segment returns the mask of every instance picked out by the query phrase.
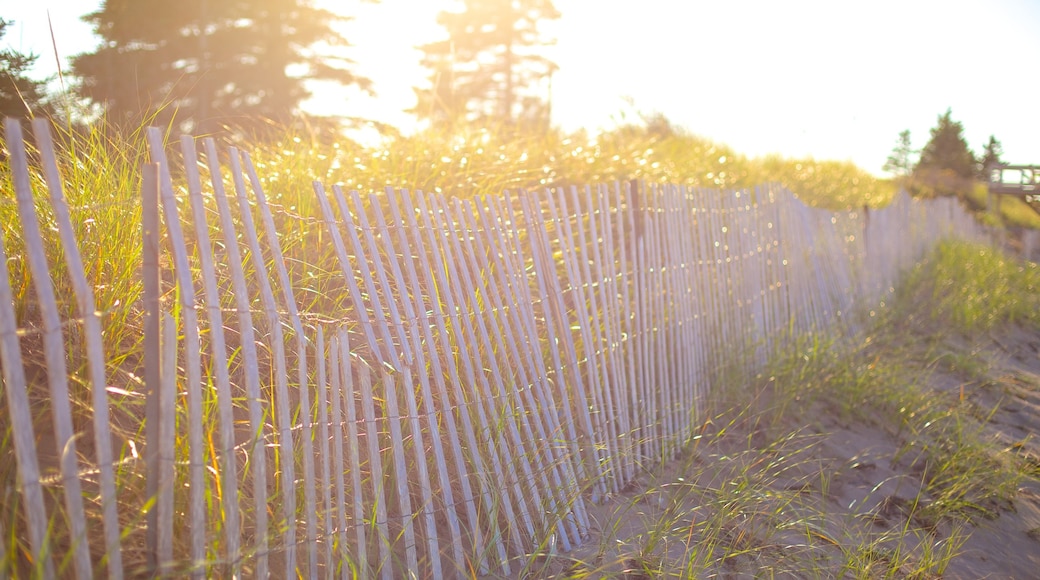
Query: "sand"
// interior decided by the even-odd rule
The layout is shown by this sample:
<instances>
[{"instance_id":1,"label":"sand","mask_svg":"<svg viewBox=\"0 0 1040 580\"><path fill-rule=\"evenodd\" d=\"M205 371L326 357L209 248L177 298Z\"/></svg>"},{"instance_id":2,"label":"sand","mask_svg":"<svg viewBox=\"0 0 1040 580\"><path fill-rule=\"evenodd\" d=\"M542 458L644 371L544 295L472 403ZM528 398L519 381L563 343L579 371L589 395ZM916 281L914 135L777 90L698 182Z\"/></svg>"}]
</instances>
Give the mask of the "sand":
<instances>
[{"instance_id":1,"label":"sand","mask_svg":"<svg viewBox=\"0 0 1040 580\"><path fill-rule=\"evenodd\" d=\"M787 413L800 418L775 421L745 413L733 419L723 414L703 423L698 440L682 450L674 461L647 467L633 486L592 509L592 536L575 552L542 559L520 574L525 577L583 577L651 578L656 577L786 578L879 577L887 572L896 577L989 578L1040 578L1040 480L1024 477L1009 500L991 499L957 520L930 521L925 505L934 500L924 489L924 465L914 435L893 427L893 421L844 411L823 395L804 413ZM1040 474L1040 443L1035 434L1040 424L1040 332L1011 328L976 338L944 337L933 353L923 387L940 400L971 407L983 437L1033 465L1033 474Z\"/></svg>"}]
</instances>

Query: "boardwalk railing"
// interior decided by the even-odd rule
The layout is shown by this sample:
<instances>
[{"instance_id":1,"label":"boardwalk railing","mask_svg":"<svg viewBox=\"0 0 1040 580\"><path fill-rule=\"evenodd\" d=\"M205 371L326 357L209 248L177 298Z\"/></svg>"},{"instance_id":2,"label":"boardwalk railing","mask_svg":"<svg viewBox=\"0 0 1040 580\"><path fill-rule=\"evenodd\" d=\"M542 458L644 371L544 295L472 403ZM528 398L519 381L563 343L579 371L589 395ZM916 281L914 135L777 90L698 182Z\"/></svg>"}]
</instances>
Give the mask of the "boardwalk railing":
<instances>
[{"instance_id":1,"label":"boardwalk railing","mask_svg":"<svg viewBox=\"0 0 1040 580\"><path fill-rule=\"evenodd\" d=\"M312 192L269 191L247 153L184 137L172 155L157 129L147 133L155 180L142 187L145 203L158 190L162 245L146 244L143 260L163 267L155 343L143 340L148 296L135 289L118 317L98 310L93 291L104 286L104 255L83 255L81 209L70 209L46 123L35 122L31 168L19 123L8 120L5 131L13 188L0 203L18 206L0 241L0 327L4 398L4 495L0 530L0 572L119 578L149 572L202 576L464 576L515 571L526 553L576 548L590 533L588 506L624 489L642 469L672 456L688 440L710 394L755 369L799 336L822 331L850 337L892 291L900 275L945 236L978 236L974 221L954 201L900 198L883 210L836 212L808 208L780 186L726 192L634 183L459 199L399 189L365 195L316 182ZM116 345L109 338L116 323L134 326Z\"/></svg>"}]
</instances>

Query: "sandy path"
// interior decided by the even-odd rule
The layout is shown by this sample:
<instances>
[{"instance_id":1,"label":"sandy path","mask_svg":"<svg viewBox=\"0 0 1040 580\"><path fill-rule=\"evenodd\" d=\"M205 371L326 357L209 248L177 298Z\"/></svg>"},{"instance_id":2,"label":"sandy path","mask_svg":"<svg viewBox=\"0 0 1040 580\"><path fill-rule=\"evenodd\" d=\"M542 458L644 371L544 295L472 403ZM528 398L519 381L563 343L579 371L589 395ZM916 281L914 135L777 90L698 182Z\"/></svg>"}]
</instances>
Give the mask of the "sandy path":
<instances>
[{"instance_id":1,"label":"sandy path","mask_svg":"<svg viewBox=\"0 0 1040 580\"><path fill-rule=\"evenodd\" d=\"M630 578L671 577L879 577L886 571L896 577L993 578L1040 578L1040 479L1025 477L1011 501L988 500L959 521L930 519L927 505L934 500L924 487L925 469L915 436L892 427L892 421L848 412L823 396L808 410L774 422L744 414L731 421L721 416L703 426L702 437L666 466L650 466L631 488L592 510L594 534L577 552L542 561L539 568L523 572L528 577L607 577ZM932 355L926 388L951 404L969 404L984 437L1032 463L1034 476L1040 473L1040 333L1015 329L971 341L947 337Z\"/></svg>"}]
</instances>

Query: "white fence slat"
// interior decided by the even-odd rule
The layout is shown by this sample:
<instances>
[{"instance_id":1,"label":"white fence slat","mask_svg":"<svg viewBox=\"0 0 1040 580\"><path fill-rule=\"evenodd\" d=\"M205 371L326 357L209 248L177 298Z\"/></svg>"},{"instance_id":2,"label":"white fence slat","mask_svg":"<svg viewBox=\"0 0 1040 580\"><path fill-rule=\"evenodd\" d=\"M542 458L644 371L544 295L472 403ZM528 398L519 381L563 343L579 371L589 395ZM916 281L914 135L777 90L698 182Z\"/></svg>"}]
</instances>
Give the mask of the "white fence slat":
<instances>
[{"instance_id":1,"label":"white fence slat","mask_svg":"<svg viewBox=\"0 0 1040 580\"><path fill-rule=\"evenodd\" d=\"M70 548L73 553L73 562L77 578L84 579L93 577L80 482L78 475L78 460L69 394L63 333L42 236L36 215L20 121L8 117L4 124L13 182L26 254L42 320L48 391L51 399L55 442L70 530Z\"/></svg>"},{"instance_id":2,"label":"white fence slat","mask_svg":"<svg viewBox=\"0 0 1040 580\"><path fill-rule=\"evenodd\" d=\"M234 418L228 364L227 348L224 335L224 325L211 243L202 196L202 190L194 139L189 136L181 136L181 146L196 237L199 248L198 258L202 274L203 297L209 325L210 352L213 359L210 366L216 391L219 420L219 433L222 497L220 513L225 514L224 529L228 562L236 574L240 563L241 554L240 517L237 468L235 454Z\"/></svg>"},{"instance_id":3,"label":"white fence slat","mask_svg":"<svg viewBox=\"0 0 1040 580\"><path fill-rule=\"evenodd\" d=\"M546 326L547 340L553 361L556 391L561 399L567 427L567 441L571 455L576 463L578 484L581 489L591 484L593 490L592 502L597 500L597 482L601 477L595 448L592 444L594 433L582 384L573 342L570 335L566 311L561 301L562 293L559 289L555 267L551 258L551 249L541 215L533 206L529 195L520 195L526 226L531 242L534 269L539 301L542 305ZM580 505L578 510L581 538L587 534L589 523L584 507ZM583 431L584 442L588 451L584 453L579 446L581 442L574 415L578 415ZM556 345L564 346L567 361L565 364ZM584 503L579 495L578 501ZM587 468L590 463L593 469Z\"/></svg>"},{"instance_id":4,"label":"white fence slat","mask_svg":"<svg viewBox=\"0 0 1040 580\"><path fill-rule=\"evenodd\" d=\"M0 233L0 370L3 374L3 388L7 402L20 489L23 500L31 557L36 566L35 573L51 578L55 576L55 569L47 541L48 531L48 520L44 504L31 410L27 393L27 385L21 352L14 302L7 265L9 259Z\"/></svg>"},{"instance_id":5,"label":"white fence slat","mask_svg":"<svg viewBox=\"0 0 1040 580\"><path fill-rule=\"evenodd\" d=\"M564 262L581 336L585 366L590 382L592 397L592 414L597 424L597 435L594 445L602 445L605 450L605 457L600 458L612 493L620 491L619 472L617 465L618 456L616 448L617 435L612 420L606 416L608 407L606 396L606 387L600 368L596 368L598 345L590 328L595 315L589 310L592 305L587 299L586 292L588 281L584 276L575 250L578 242L573 233L563 191L557 194L550 193L546 197L551 218L556 224L557 232L563 233L559 240L559 247Z\"/></svg>"},{"instance_id":6,"label":"white fence slat","mask_svg":"<svg viewBox=\"0 0 1040 580\"><path fill-rule=\"evenodd\" d=\"M503 232L507 229L504 218L500 223L490 200L465 202L455 199L457 212L461 216L473 216L474 210L479 219L472 217L464 218L473 231L472 242L478 249L478 255L497 256L496 262L491 269L492 280L497 279L498 291L492 290L493 300L499 300L504 311L508 313L513 329L511 345L519 367L530 369L530 374L521 373L521 383L530 386L521 392L530 407L532 422L542 443L552 484L544 483L550 502L549 513L561 519L550 525L559 529L559 540L564 551L569 551L581 542L573 511L574 484L575 480L566 447L560 443L563 436L554 399L548 395L546 368L535 327L533 308L533 297L526 280L522 291L515 276L524 272L524 266L513 260L512 256L519 258L516 248L509 245Z\"/></svg>"},{"instance_id":7,"label":"white fence slat","mask_svg":"<svg viewBox=\"0 0 1040 580\"><path fill-rule=\"evenodd\" d=\"M549 408L550 438L558 448L558 459L561 463L566 485L563 501L572 511L567 517L576 517L576 527L571 533L577 545L586 534L588 525L584 502L578 480L578 468L581 464L581 458L577 451L576 440L570 403L564 391L559 391L563 400L563 417L561 418L548 376L548 368L541 351L533 303L540 301L544 304L544 288L538 293L533 294L526 275L527 269L520 245L518 222L524 211L520 207L520 216L512 216L507 223L505 210L500 198L487 198L485 228L489 230L498 228L510 234L504 237L499 230L500 244L508 249L503 253L507 258L506 273L512 273L513 292L527 328L527 345L531 357L535 362L542 408ZM555 370L561 377L559 353L556 348L549 347L556 365ZM537 286L544 286L543 280L537 280ZM535 258L532 253L532 267Z\"/></svg>"},{"instance_id":8,"label":"white fence slat","mask_svg":"<svg viewBox=\"0 0 1040 580\"><path fill-rule=\"evenodd\" d=\"M649 386L646 380L647 365L644 338L643 313L643 298L644 294L640 250L642 243L642 216L637 205L639 198L639 181L630 181L626 190L625 207L627 226L631 232L626 241L627 268L631 270L628 282L631 286L631 311L627 317L629 334L628 339L632 359L633 377L630 387L634 392L633 397L639 410L637 419L640 454L640 461L649 461L653 456L653 427L652 422L653 410L649 401Z\"/></svg>"},{"instance_id":9,"label":"white fence slat","mask_svg":"<svg viewBox=\"0 0 1040 580\"><path fill-rule=\"evenodd\" d=\"M672 267L667 250L667 242L669 234L667 215L668 196L666 187L654 186L654 198L652 204L654 208L653 217L657 234L653 238L655 253L655 272L659 289L658 300L659 305L657 329L659 336L659 354L661 358L660 375L660 391L668 452L665 459L670 459L676 448L677 426L675 414L677 406L675 399L676 392L675 377L676 364L668 364L668 361L675 361L674 340L675 312L673 306L673 295L670 290L669 280Z\"/></svg>"},{"instance_id":10,"label":"white fence slat","mask_svg":"<svg viewBox=\"0 0 1040 580\"><path fill-rule=\"evenodd\" d=\"M619 182L615 181L602 206L609 212L612 208L616 216L609 227L614 245L617 249L617 262L611 261L610 268L621 302L621 307L618 332L625 371L626 394L630 411L630 429L629 436L632 440L633 460L636 467L640 467L645 456L644 452L642 414L639 385L637 381L632 300L630 287L632 282L630 271L631 261L631 241L625 232L626 228L631 229L632 210L631 199L628 195L628 182L623 187Z\"/></svg>"},{"instance_id":11,"label":"white fence slat","mask_svg":"<svg viewBox=\"0 0 1040 580\"><path fill-rule=\"evenodd\" d=\"M354 216L349 210L342 189L336 185L334 192L339 207L348 227L348 231L358 250L361 246L357 230L363 232L371 253L370 260L374 266L374 272L380 285L385 292L386 309L390 317L390 324L387 324L385 316L380 318L381 329L388 344L394 344L389 340L391 327L396 333L401 351L399 358L407 365L412 364L413 355L402 324L396 301L390 292L389 283L384 269L378 255L378 249L359 194L357 190L351 190L350 194L355 208ZM375 283L368 268L361 268L364 282L372 300L374 312L383 313L379 296L375 289ZM378 199L374 199L372 204L378 204ZM357 257L361 259L362 254L358 252ZM356 226L353 219L357 220Z\"/></svg>"},{"instance_id":12,"label":"white fence slat","mask_svg":"<svg viewBox=\"0 0 1040 580\"><path fill-rule=\"evenodd\" d=\"M644 352L645 378L647 389L647 400L652 411L652 457L654 461L661 461L666 448L667 428L664 408L660 397L663 382L658 374L658 357L661 349L658 339L657 325L664 323L657 318L658 311L656 305L658 295L655 273L658 267L654 253L654 239L657 234L655 226L652 197L653 189L650 185L644 186L640 200L640 216L642 223L642 236L639 247L642 291L641 300L643 314L641 328L644 341Z\"/></svg>"},{"instance_id":13,"label":"white fence slat","mask_svg":"<svg viewBox=\"0 0 1040 580\"><path fill-rule=\"evenodd\" d=\"M625 249L620 220L620 207L607 185L597 187L596 198L600 220L599 230L603 248L602 275L607 304L610 309L610 351L619 386L618 401L621 411L626 440L624 461L626 481L632 481L636 477L639 464L639 445L636 436L637 422L633 415L638 412L638 407L632 397L633 389L631 361L627 355L629 351L623 324L626 319L628 308L626 290L622 288L623 278L621 267Z\"/></svg>"},{"instance_id":14,"label":"white fence slat","mask_svg":"<svg viewBox=\"0 0 1040 580\"><path fill-rule=\"evenodd\" d=\"M206 523L205 501L206 491L202 405L202 391L201 346L197 313L195 307L197 298L175 198L169 166L164 149L163 136L157 128L151 127L147 131L151 160L160 164L160 200L174 260L175 271L180 299L180 317L183 323L185 367L188 414L188 451L190 546L191 572L194 577L204 575Z\"/></svg>"},{"instance_id":15,"label":"white fence slat","mask_svg":"<svg viewBox=\"0 0 1040 580\"><path fill-rule=\"evenodd\" d=\"M286 579L295 576L297 571L296 559L297 543L295 453L289 396L284 334L276 304L248 202L240 159L236 148L230 148L231 173L239 206L239 217L243 226L243 235L249 247L256 279L267 320L270 334L275 383L274 387L277 442L276 451L280 459L278 463L281 469L281 503L284 522L283 542Z\"/></svg>"},{"instance_id":16,"label":"white fence slat","mask_svg":"<svg viewBox=\"0 0 1040 580\"><path fill-rule=\"evenodd\" d=\"M700 382L698 373L703 366L701 359L702 350L698 343L696 310L698 299L695 293L693 265L696 259L690 223L693 213L686 186L678 188L677 211L674 226L678 234L677 244L681 262L681 271L678 276L684 298L683 307L685 338L683 352L687 354L688 361L684 381L686 413L685 428L682 436L684 445L689 440L695 426L700 419L701 407L697 394Z\"/></svg>"},{"instance_id":17,"label":"white fence slat","mask_svg":"<svg viewBox=\"0 0 1040 580\"><path fill-rule=\"evenodd\" d=\"M329 356L329 369L331 377L330 394L333 458L335 497L334 509L337 556L341 577L345 579L349 577L350 571L347 564L349 557L346 529L346 514L347 506L343 476L347 469L344 463L343 442L345 438L342 399L346 393L342 383L345 371L349 378L349 369L344 361L340 360L341 335L334 334L330 339ZM361 495L356 430L351 416L346 423L351 429L351 435L348 440L350 457L350 470L353 476L352 489L355 495L351 504L355 508L354 523L357 529L358 547L358 574L363 577L368 575L364 526L359 523L363 513L364 505ZM334 568L329 571L328 578L333 576Z\"/></svg>"},{"instance_id":18,"label":"white fence slat","mask_svg":"<svg viewBox=\"0 0 1040 580\"><path fill-rule=\"evenodd\" d=\"M653 230L645 200L649 191L642 190L638 199L637 213L640 225L640 234L637 240L636 259L638 273L637 280L637 315L641 356L640 362L644 399L649 419L646 423L648 427L647 434L650 461L658 461L663 439L662 432L663 422L657 396L658 384L655 380L655 367L653 327L655 321L652 308L653 298L651 282L651 264L648 249Z\"/></svg>"},{"instance_id":19,"label":"white fence slat","mask_svg":"<svg viewBox=\"0 0 1040 580\"><path fill-rule=\"evenodd\" d=\"M462 562L460 530L456 513L442 445L442 435L439 428L432 394L426 370L426 362L416 324L416 310L406 289L410 288L415 300L419 300L420 288L414 274L414 266L411 262L406 242L402 236L402 257L398 259L382 208L379 203L373 203L373 212L377 229L387 255L394 283L400 291L404 317L398 332L405 340L409 340L414 359L404 370L409 377L404 381L408 420L415 443L413 447L423 502L422 506L431 573L436 576L442 575L434 499L429 470L426 459L426 443L413 385L413 376L418 376L422 397L426 405L426 417L435 464L443 486L451 499L445 498L446 513L456 561ZM402 260L411 268L414 282L410 285L406 284L400 266ZM393 189L388 187L387 198L390 205L394 206ZM374 237L370 229L366 235L369 244L374 246ZM355 198L355 207L361 212L361 206ZM424 315L426 307L420 306ZM385 292L389 293L389 288L384 288Z\"/></svg>"},{"instance_id":20,"label":"white fence slat","mask_svg":"<svg viewBox=\"0 0 1040 580\"><path fill-rule=\"evenodd\" d=\"M83 321L92 399L94 436L98 468L108 574L110 580L120 580L123 576L123 571L112 446L101 322L92 288L86 279L85 270L76 240L63 190L62 180L58 167L48 121L42 118L33 120L32 126L42 162L54 215L57 224L68 271L76 296L79 313Z\"/></svg>"},{"instance_id":21,"label":"white fence slat","mask_svg":"<svg viewBox=\"0 0 1040 580\"><path fill-rule=\"evenodd\" d=\"M174 534L176 477L176 451L177 427L176 422L178 350L177 326L175 320L168 312L164 312L161 321L161 335L160 382L157 395L159 402L159 468L156 504L157 522L157 561L159 573L169 573L174 564Z\"/></svg>"},{"instance_id":22,"label":"white fence slat","mask_svg":"<svg viewBox=\"0 0 1040 580\"><path fill-rule=\"evenodd\" d=\"M367 365L360 363L357 367L358 394L361 401L361 408L368 454L369 478L373 493L374 511L372 525L377 534L375 538L379 555L379 561L375 571L385 580L393 580L392 538L389 532L389 519L385 491L386 473L383 466L382 449L383 447L375 414L371 372ZM347 402L348 407L354 404L353 399ZM382 420L390 420L384 412Z\"/></svg>"},{"instance_id":23,"label":"white fence slat","mask_svg":"<svg viewBox=\"0 0 1040 580\"><path fill-rule=\"evenodd\" d=\"M445 320L450 316L453 328L458 329L458 316L451 294L447 292L447 276L439 257L428 215L422 214L428 238L423 239L414 211L406 211L402 216L397 203L390 206L395 220L402 225L401 238L405 237L402 226L406 225L412 234L429 296L432 319L444 348L447 371L470 459L470 464L481 473L486 471L461 385L461 375L450 347L450 338ZM478 516L476 502L466 465L466 457L456 431L455 416L444 380L444 374L429 325L420 318L419 323L431 351L430 362L438 392L445 408L445 423L452 441L452 453L462 495L473 552L477 556L476 567L480 574L488 574L482 525ZM415 208L411 194L406 190L401 190L402 207ZM485 505L490 505L491 499L483 479L477 478ZM410 283L414 289L418 287L414 270L406 259ZM500 548L499 553L506 575L509 571L505 550ZM458 560L455 565L462 571L464 562ZM419 302L419 312L425 312L425 307ZM467 369L467 378L472 378L472 371ZM432 262L426 251L434 254ZM440 295L434 295L435 289L440 289ZM451 487L442 482L443 488ZM493 460L497 462L497 456L492 455Z\"/></svg>"},{"instance_id":24,"label":"white fence slat","mask_svg":"<svg viewBox=\"0 0 1040 580\"><path fill-rule=\"evenodd\" d=\"M247 172L252 190L259 210L267 244L272 254L272 261L277 274L282 296L295 335L297 350L297 382L302 429L301 438L301 453L304 472L305 520L305 531L307 539L308 565L309 577L317 577L317 536L313 433L312 421L313 413L310 398L310 388L308 378L308 341L300 318L296 300L285 264L285 259L270 210L259 178L248 154L240 150L241 162Z\"/></svg>"},{"instance_id":25,"label":"white fence slat","mask_svg":"<svg viewBox=\"0 0 1040 580\"><path fill-rule=\"evenodd\" d=\"M663 234L660 221L659 194L658 188L655 184L650 189L647 196L647 222L649 226L648 246L651 268L650 277L651 283L650 304L653 347L652 384L657 392L658 419L661 423L661 460L668 460L673 449L674 424L669 401L671 389L665 332L666 318L664 279L663 272L664 261L660 249Z\"/></svg>"},{"instance_id":26,"label":"white fence slat","mask_svg":"<svg viewBox=\"0 0 1040 580\"><path fill-rule=\"evenodd\" d=\"M535 481L528 453L524 452L524 447L518 431L516 417L526 417L524 408L510 409L504 406L506 401L520 402L506 388L505 372L500 368L484 318L476 305L476 288L470 273L472 266L472 256L463 251L457 234L459 229L465 230L465 226L457 222L444 200L430 195L426 200L438 218L437 224L447 242L442 246L453 280L459 280L453 287L457 291L456 302L459 306L468 306L471 312L477 314L473 317L474 325L466 325L468 321L464 320L464 331L468 327L470 338L475 331L480 340L469 343L474 347L473 352L483 352L491 373L478 372L477 378L484 395L483 404L491 405L488 410L492 421L483 425L488 438L489 454L495 446L502 454L503 464L506 468L513 466L513 454L499 433L497 441L501 444L495 445L496 437L491 426L504 424L507 434L511 437L524 478L528 483L527 491L534 506L541 506L541 494ZM516 497L522 520L527 530L526 541L533 541L535 537L531 510L527 508L527 496L519 492L519 475L514 473ZM499 500L506 512L507 523L515 521L508 491L501 487ZM498 398L492 394L491 383L494 383ZM477 410L483 409L483 405L478 401Z\"/></svg>"},{"instance_id":27,"label":"white fence slat","mask_svg":"<svg viewBox=\"0 0 1040 580\"><path fill-rule=\"evenodd\" d=\"M386 345L382 349L374 333L374 325L365 306L365 302L356 283L340 230L340 225L333 212L323 185L315 180L313 186L322 214L322 218L332 238L334 249L352 301L354 305L355 314L358 318L371 352L377 357L382 364L388 364L394 367L395 358L392 351L393 345Z\"/></svg>"},{"instance_id":28,"label":"white fence slat","mask_svg":"<svg viewBox=\"0 0 1040 580\"><path fill-rule=\"evenodd\" d=\"M330 463L333 459L330 449L328 379L326 369L326 352L323 326L319 325L316 330L315 348L316 370L315 384L317 412L318 452L319 466L318 482L322 503L322 511L323 535L321 539L325 548L325 578L332 578L334 571L334 550L335 534L339 534L345 545L345 521L334 522L333 517L346 507L343 500L342 477L342 424L336 421L336 440L339 446L338 453L338 474L340 484L337 493L337 502L335 512L332 505L332 484ZM334 412L338 419L338 409Z\"/></svg>"},{"instance_id":29,"label":"white fence slat","mask_svg":"<svg viewBox=\"0 0 1040 580\"><path fill-rule=\"evenodd\" d=\"M475 370L474 361L482 365L478 356L480 345L475 337L475 327L463 313L466 303L461 283L449 284L449 280L461 280L451 245L445 240L454 233L450 228L445 228L442 215L434 226L433 217L442 207L429 205L433 199L418 191L415 199L426 232L428 246L434 254L432 258L439 289L447 307L467 383L472 392L468 401L460 382L453 380L457 406L461 407L461 416L468 420L473 408L476 412L481 436L486 438L487 452L496 481L503 487L496 488L483 477L476 477L481 485L484 512L500 565L504 571L510 570L502 535L508 533L515 551L523 553L526 541L513 524L516 520L512 501L506 488L511 485L518 496L518 506L521 514L527 514L525 500L520 493L519 482L514 472L505 472L514 463L507 443L499 436L497 440L488 417L490 411L495 420L494 409L486 410L485 405L495 405L486 374ZM471 459L478 474L487 473L479 447L475 438L471 443ZM487 544L482 540L474 551L482 568L486 567L483 561ZM500 519L493 506L500 506L506 518L506 531L501 533ZM533 530L529 517L524 517L522 521L530 534ZM492 489L501 492L492 500ZM508 417L503 420L511 424L512 418Z\"/></svg>"},{"instance_id":30,"label":"white fence slat","mask_svg":"<svg viewBox=\"0 0 1040 580\"><path fill-rule=\"evenodd\" d=\"M362 485L358 422L356 407L356 394L353 381L352 362L347 331L342 327L337 336L339 364L340 396L342 405L345 410L345 419L348 433L349 455L349 464L352 480L353 504L354 510L352 524L356 531L358 557L357 568L359 577L371 577L368 556L368 545L366 537L366 508ZM344 565L342 578L348 578L348 569ZM385 506L384 501L372 500L376 501Z\"/></svg>"},{"instance_id":31,"label":"white fence slat","mask_svg":"<svg viewBox=\"0 0 1040 580\"><path fill-rule=\"evenodd\" d=\"M683 299L681 301L683 342L681 351L684 355L685 365L682 381L684 407L682 416L683 420L682 445L687 443L700 416L700 409L696 399L696 391L698 387L697 371L699 367L698 348L695 329L696 320L695 307L697 299L693 293L693 281L691 275L691 265L693 261L693 242L690 235L689 221L692 215L686 188L683 186L675 189L675 213L673 221L673 229L676 233L675 242L675 251L680 262L676 274L676 278Z\"/></svg>"},{"instance_id":32,"label":"white fence slat","mask_svg":"<svg viewBox=\"0 0 1040 580\"><path fill-rule=\"evenodd\" d=\"M399 375L391 374L385 367L381 369L381 385L383 389L383 419L388 423L390 436L392 461L395 473L395 482L403 528L402 538L404 545L406 569L410 575L419 576L412 506L409 487L409 470L405 454L402 427L403 418L400 413L398 398L398 386L410 391L412 387L412 376L409 368L405 367L404 372ZM424 454L426 450L422 449L419 454ZM426 488L429 487L427 476Z\"/></svg>"},{"instance_id":33,"label":"white fence slat","mask_svg":"<svg viewBox=\"0 0 1040 580\"><path fill-rule=\"evenodd\" d=\"M257 577L266 577L268 573L268 518L266 427L266 402L260 390L259 367L255 333L250 304L250 298L235 226L214 141L209 137L204 142L208 167L218 213L221 233L225 248L224 256L230 269L235 310L238 323L247 405L249 418L250 442L247 448L249 456L248 466L252 478L254 545L252 551L255 555L254 571Z\"/></svg>"}]
</instances>

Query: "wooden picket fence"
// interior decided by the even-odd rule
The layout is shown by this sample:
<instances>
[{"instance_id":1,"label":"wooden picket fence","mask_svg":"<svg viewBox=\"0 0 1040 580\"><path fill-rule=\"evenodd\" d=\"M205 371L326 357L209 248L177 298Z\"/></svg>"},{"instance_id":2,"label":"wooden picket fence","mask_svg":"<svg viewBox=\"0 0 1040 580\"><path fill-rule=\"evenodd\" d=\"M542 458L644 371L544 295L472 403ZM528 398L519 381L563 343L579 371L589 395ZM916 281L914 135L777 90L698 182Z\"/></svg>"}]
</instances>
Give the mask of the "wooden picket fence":
<instances>
[{"instance_id":1,"label":"wooden picket fence","mask_svg":"<svg viewBox=\"0 0 1040 580\"><path fill-rule=\"evenodd\" d=\"M27 260L35 302L17 318L8 268L0 269L0 335L5 399L3 447L15 460L0 472L7 490L0 516L0 543L0 574L118 578L149 573L197 576L444 577L515 573L528 553L572 550L590 534L589 506L623 490L645 469L671 457L688 441L710 395L746 377L799 337L816 332L851 337L890 294L901 274L945 236L979 236L974 220L951 200L914 201L903 195L884 210L832 212L809 208L778 185L734 192L632 183L459 199L399 189L363 194L316 182L299 208L272 202L248 154L184 136L172 154L158 129L146 132L151 161L142 184L144 298L126 306L142 313L141 339L114 360L104 349L105 317L98 312L84 266L46 122L34 122L35 147L31 164L18 121L4 125L22 242L5 248L14 231L0 237L0 262ZM52 278L70 279L75 297L56 296Z\"/></svg>"}]
</instances>

